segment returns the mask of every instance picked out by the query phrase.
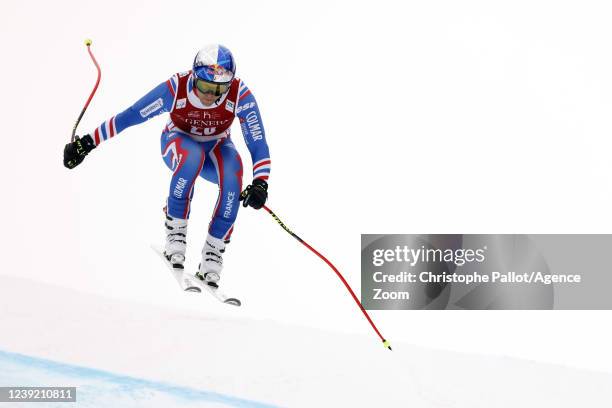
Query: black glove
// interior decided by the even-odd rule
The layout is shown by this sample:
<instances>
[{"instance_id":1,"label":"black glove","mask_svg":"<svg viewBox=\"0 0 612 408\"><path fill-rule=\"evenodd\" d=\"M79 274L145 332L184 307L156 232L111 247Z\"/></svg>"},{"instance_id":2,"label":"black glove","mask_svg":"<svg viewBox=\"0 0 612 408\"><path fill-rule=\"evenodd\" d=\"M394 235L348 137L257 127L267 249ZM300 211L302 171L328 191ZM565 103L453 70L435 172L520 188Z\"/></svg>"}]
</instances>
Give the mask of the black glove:
<instances>
[{"instance_id":1,"label":"black glove","mask_svg":"<svg viewBox=\"0 0 612 408\"><path fill-rule=\"evenodd\" d=\"M243 201L243 207L251 206L255 209L259 209L263 207L267 198L268 194L267 192L268 186L267 182L261 179L256 179L240 194L240 201Z\"/></svg>"},{"instance_id":2,"label":"black glove","mask_svg":"<svg viewBox=\"0 0 612 408\"><path fill-rule=\"evenodd\" d=\"M76 135L75 141L70 143L66 144L64 150L64 166L70 169L74 168L82 162L87 154L96 147L91 136L90 135L86 135L80 138Z\"/></svg>"}]
</instances>

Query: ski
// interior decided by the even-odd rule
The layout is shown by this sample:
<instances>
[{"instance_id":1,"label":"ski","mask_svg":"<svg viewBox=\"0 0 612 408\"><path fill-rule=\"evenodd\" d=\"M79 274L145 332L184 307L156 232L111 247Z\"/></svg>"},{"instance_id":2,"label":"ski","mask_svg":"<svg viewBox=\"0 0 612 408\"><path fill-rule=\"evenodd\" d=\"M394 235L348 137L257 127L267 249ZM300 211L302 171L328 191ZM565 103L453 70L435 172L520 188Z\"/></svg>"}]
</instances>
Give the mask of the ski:
<instances>
[{"instance_id":1,"label":"ski","mask_svg":"<svg viewBox=\"0 0 612 408\"><path fill-rule=\"evenodd\" d=\"M228 296L219 289L212 287L196 278L185 273L183 269L174 268L166 258L162 249L155 245L151 245L151 247L162 259L167 268L168 268L182 290L189 292L201 293L203 291L210 293L213 297L222 303L228 304L234 306L241 306L241 301L236 298Z\"/></svg>"},{"instance_id":2,"label":"ski","mask_svg":"<svg viewBox=\"0 0 612 408\"><path fill-rule=\"evenodd\" d=\"M238 299L233 297L229 297L220 290L220 289L212 287L205 283L200 281L201 282L197 282L200 287L209 293L218 300L223 303L235 306L241 306L241 301Z\"/></svg>"}]
</instances>

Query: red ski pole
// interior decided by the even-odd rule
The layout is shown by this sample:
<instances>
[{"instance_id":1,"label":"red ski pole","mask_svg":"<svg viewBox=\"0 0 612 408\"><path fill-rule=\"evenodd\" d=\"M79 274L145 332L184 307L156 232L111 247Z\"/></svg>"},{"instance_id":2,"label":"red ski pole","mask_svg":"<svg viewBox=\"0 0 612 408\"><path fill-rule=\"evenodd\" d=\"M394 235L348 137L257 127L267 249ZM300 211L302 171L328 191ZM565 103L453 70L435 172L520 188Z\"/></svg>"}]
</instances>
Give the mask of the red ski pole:
<instances>
[{"instance_id":1,"label":"red ski pole","mask_svg":"<svg viewBox=\"0 0 612 408\"><path fill-rule=\"evenodd\" d=\"M333 270L349 292L355 302L359 307L373 329L382 341L384 346L390 350L392 350L389 343L382 335L361 303L348 283L343 276L333 264L324 256L289 229L278 217L278 216L265 205L263 207L278 223L283 229L320 258Z\"/></svg>"},{"instance_id":2,"label":"red ski pole","mask_svg":"<svg viewBox=\"0 0 612 408\"><path fill-rule=\"evenodd\" d=\"M100 67L93 54L90 48L92 41L91 39L86 39L85 44L87 47L88 52L92 60L96 67L98 75L97 76L97 80L93 89L82 110L74 126L72 131L71 142L74 142L77 128L81 120L93 97L97 89L100 82L101 76L101 71Z\"/></svg>"}]
</instances>

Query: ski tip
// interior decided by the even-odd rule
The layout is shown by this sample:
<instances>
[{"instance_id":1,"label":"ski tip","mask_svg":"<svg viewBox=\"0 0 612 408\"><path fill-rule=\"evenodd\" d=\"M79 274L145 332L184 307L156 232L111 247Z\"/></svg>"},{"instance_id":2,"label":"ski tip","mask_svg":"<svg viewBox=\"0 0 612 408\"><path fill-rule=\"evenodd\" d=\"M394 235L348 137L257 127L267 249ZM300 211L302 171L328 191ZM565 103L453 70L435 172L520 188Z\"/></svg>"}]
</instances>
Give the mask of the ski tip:
<instances>
[{"instance_id":1,"label":"ski tip","mask_svg":"<svg viewBox=\"0 0 612 408\"><path fill-rule=\"evenodd\" d=\"M237 299L233 298L229 298L225 300L224 303L236 306L241 306L241 301Z\"/></svg>"},{"instance_id":2,"label":"ski tip","mask_svg":"<svg viewBox=\"0 0 612 408\"><path fill-rule=\"evenodd\" d=\"M201 289L199 287L191 286L186 288L183 290L187 292L201 293Z\"/></svg>"},{"instance_id":3,"label":"ski tip","mask_svg":"<svg viewBox=\"0 0 612 408\"><path fill-rule=\"evenodd\" d=\"M390 349L388 350L392 351L392 349L389 342L387 340L383 340L383 344L385 348Z\"/></svg>"}]
</instances>

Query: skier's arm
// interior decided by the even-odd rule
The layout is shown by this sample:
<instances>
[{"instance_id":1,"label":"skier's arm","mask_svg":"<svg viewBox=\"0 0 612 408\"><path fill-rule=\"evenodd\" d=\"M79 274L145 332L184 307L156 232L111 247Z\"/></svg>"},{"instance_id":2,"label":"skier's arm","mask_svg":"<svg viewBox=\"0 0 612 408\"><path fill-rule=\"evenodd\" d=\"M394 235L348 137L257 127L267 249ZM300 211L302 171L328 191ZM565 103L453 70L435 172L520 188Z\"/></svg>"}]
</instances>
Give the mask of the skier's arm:
<instances>
[{"instance_id":1,"label":"skier's arm","mask_svg":"<svg viewBox=\"0 0 612 408\"><path fill-rule=\"evenodd\" d=\"M171 110L174 102L178 80L177 75L171 76L171 78L157 86L136 102L129 108L105 121L93 131L90 134L96 146L102 142L111 138L127 128L144 122L160 114Z\"/></svg>"},{"instance_id":2,"label":"skier's arm","mask_svg":"<svg viewBox=\"0 0 612 408\"><path fill-rule=\"evenodd\" d=\"M239 119L244 139L251 155L253 166L253 180L257 179L267 181L270 173L270 163L271 165L269 150L265 137L265 133L259 110L254 96L242 80L240 84L237 112L236 114Z\"/></svg>"}]
</instances>

